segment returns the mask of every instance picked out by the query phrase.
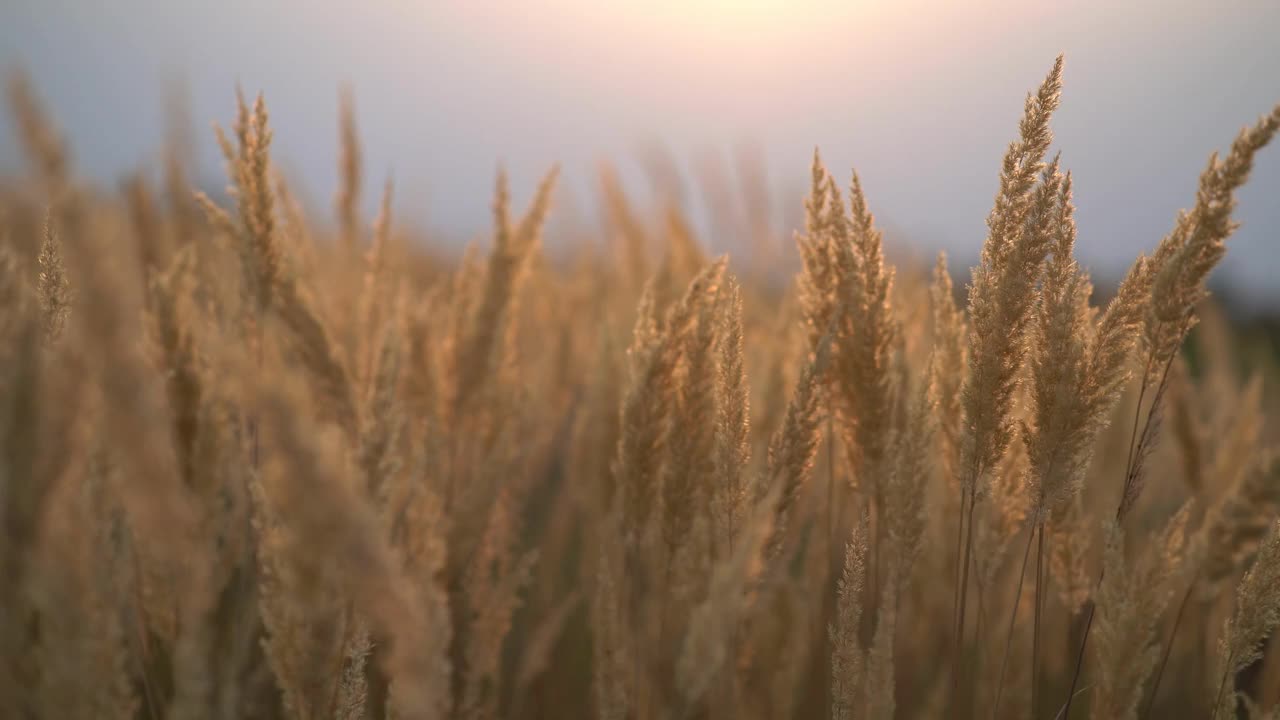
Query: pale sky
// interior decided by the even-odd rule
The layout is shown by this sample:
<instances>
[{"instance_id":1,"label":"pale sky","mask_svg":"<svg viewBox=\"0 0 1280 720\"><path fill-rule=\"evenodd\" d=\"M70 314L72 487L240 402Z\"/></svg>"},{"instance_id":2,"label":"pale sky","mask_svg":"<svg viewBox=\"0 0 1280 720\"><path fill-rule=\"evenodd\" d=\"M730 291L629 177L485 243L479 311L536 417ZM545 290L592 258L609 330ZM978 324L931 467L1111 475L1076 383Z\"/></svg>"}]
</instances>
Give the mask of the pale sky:
<instances>
[{"instance_id":1,"label":"pale sky","mask_svg":"<svg viewBox=\"0 0 1280 720\"><path fill-rule=\"evenodd\" d=\"M926 253L943 247L965 263L976 257L996 184L1001 153L1015 134L1024 94L1035 87L1060 51L1067 55L1064 102L1053 123L1064 164L1074 172L1082 260L1100 275L1119 273L1138 251L1153 247L1192 197L1209 152L1226 147L1238 129L1280 101L1280 1L1080 0L1076 2L900 0L473 0L466 2L382 0L343 4L321 0L223 0L206 4L173 0L5 0L0 8L0 67L23 64L71 141L78 169L104 185L155 159L165 127L165 91L180 77L189 94L203 178L215 179L220 169L208 123L232 119L234 85L265 92L276 132L276 157L325 211L336 185L336 98L342 84L354 87L370 189L389 173L397 179L399 215L462 238L485 230L494 169L508 166L519 199L547 166L561 162L572 206L593 213L592 183L600 160L613 160L637 188L643 187L642 150L659 144L683 163L691 188L719 162L728 169L744 147L752 148L768 170L780 221L797 218L812 148L819 145L830 168L842 179L856 166L876 215L898 241L909 241ZM1240 199L1239 230L1216 277L1280 307L1280 149L1266 149ZM6 118L0 122L0 172L16 172L20 160Z\"/></svg>"}]
</instances>

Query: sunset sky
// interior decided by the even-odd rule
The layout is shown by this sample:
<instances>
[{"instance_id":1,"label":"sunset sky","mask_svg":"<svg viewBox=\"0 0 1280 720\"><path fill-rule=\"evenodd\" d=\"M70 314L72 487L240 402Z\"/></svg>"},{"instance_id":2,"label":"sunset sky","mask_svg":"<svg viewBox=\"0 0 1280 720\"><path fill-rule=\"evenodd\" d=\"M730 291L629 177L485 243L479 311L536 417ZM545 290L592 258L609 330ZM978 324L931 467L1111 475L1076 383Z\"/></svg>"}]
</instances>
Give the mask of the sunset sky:
<instances>
[{"instance_id":1,"label":"sunset sky","mask_svg":"<svg viewBox=\"0 0 1280 720\"><path fill-rule=\"evenodd\" d=\"M594 175L601 159L612 159L637 190L647 187L642 161L658 146L682 161L691 204L699 206L698 180L749 157L767 167L779 225L798 216L811 149L817 144L839 178L856 166L875 212L894 237L928 251L944 247L965 263L977 257L1002 153L1015 134L1024 94L1039 82L1059 51L1067 54L1064 105L1053 123L1065 165L1075 173L1081 258L1099 274L1117 273L1140 250L1153 247L1193 196L1198 175L1212 150L1225 148L1237 130L1280 100L1280 3L1086 0L1071 3L919 0L685 0L409 2L404 0L343 4L307 0L176 2L169 0L9 0L0 11L0 66L25 65L73 144L79 169L106 185L143 162L154 163L165 126L165 89L185 85L198 143L202 178L216 179L219 165L208 123L231 120L235 84L267 93L281 166L302 181L317 208L326 209L336 184L336 98L340 85L354 87L370 187L390 172L398 183L398 211L407 219L464 238L484 228L494 168L508 166L520 199L546 167L561 162L571 196L561 205L590 213ZM1280 305L1280 148L1269 148L1241 197L1239 231L1218 277ZM0 121L0 171L16 171L19 159L6 118Z\"/></svg>"}]
</instances>

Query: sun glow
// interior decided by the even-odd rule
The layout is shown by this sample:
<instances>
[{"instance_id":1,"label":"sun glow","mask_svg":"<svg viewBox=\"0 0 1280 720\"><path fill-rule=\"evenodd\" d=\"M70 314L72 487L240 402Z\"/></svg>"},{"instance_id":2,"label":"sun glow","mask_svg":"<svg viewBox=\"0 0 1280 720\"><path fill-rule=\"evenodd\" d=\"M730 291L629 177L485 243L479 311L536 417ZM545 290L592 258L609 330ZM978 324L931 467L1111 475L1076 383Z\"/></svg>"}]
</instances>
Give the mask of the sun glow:
<instances>
[{"instance_id":1,"label":"sun glow","mask_svg":"<svg viewBox=\"0 0 1280 720\"><path fill-rule=\"evenodd\" d=\"M603 3L563 0L557 3L568 18L593 17L608 24L621 23L646 34L679 40L688 39L710 46L741 45L745 43L770 42L789 37L819 33L837 23L854 15L863 16L875 6L868 0L625 0Z\"/></svg>"},{"instance_id":2,"label":"sun glow","mask_svg":"<svg viewBox=\"0 0 1280 720\"><path fill-rule=\"evenodd\" d=\"M700 21L704 20L738 22L758 22L775 21L794 14L805 3L797 3L786 0L696 0L685 2L661 0L654 5L685 14L691 19Z\"/></svg>"},{"instance_id":3,"label":"sun glow","mask_svg":"<svg viewBox=\"0 0 1280 720\"><path fill-rule=\"evenodd\" d=\"M810 29L842 16L846 16L865 3L831 0L653 0L649 2L638 2L632 10L636 14L649 16L677 26L701 32L722 33L748 32L787 33L802 29Z\"/></svg>"}]
</instances>

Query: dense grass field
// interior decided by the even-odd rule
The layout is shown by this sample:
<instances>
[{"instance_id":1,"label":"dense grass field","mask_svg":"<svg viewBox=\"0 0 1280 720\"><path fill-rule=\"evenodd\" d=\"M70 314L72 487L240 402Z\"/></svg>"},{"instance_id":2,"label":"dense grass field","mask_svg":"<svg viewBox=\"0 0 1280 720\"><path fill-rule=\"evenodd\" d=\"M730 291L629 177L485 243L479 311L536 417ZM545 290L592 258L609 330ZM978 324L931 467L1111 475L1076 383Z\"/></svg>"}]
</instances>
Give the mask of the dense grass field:
<instances>
[{"instance_id":1,"label":"dense grass field","mask_svg":"<svg viewBox=\"0 0 1280 720\"><path fill-rule=\"evenodd\" d=\"M14 74L7 99L30 170L0 184L0 718L70 719L817 718L888 720L892 718L1275 718L1280 697L1280 431L1280 361L1265 325L1246 331L1204 289L1232 234L1234 195L1280 126L1280 106L1248 126L1205 165L1197 193L1117 285L1095 289L1075 259L1070 147L1049 155L1062 80L1061 58L1021 109L1009 107L1009 150L991 161L992 207L976 267L888 263L873 188L814 153L803 227L766 263L762 229L732 257L709 257L681 206L640 207L610 172L600 179L603 225L567 239L543 238L557 204L555 169L535 188L494 187L492 230L462 253L399 227L390 184L375 219L360 213L367 187L353 105L343 102L336 158L343 182L331 219L306 215L296 187L273 166L268 101L239 97L220 140L230 193L211 198L193 189L185 148L157 140L163 162L111 190L79 182L72 154L28 81Z\"/></svg>"}]
</instances>

